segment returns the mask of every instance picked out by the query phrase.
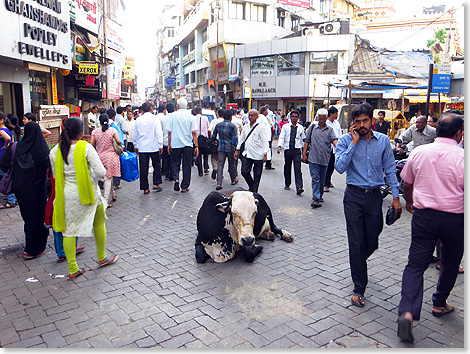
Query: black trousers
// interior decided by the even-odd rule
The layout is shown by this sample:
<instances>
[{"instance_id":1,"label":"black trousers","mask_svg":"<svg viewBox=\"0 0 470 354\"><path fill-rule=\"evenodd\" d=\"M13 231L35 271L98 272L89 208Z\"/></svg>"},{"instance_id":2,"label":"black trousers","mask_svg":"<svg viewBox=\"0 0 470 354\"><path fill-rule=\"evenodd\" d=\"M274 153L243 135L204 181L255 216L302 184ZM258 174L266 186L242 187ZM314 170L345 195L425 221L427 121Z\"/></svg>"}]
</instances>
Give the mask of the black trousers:
<instances>
[{"instance_id":1,"label":"black trousers","mask_svg":"<svg viewBox=\"0 0 470 354\"><path fill-rule=\"evenodd\" d=\"M343 201L345 218L346 218L349 252L350 271L354 285L354 293L363 295L365 291L368 281L367 270L367 260L378 247L378 238L383 228L382 197L378 188L369 193L367 193L357 187L352 187L348 185L345 190Z\"/></svg>"},{"instance_id":2,"label":"black trousers","mask_svg":"<svg viewBox=\"0 0 470 354\"><path fill-rule=\"evenodd\" d=\"M440 238L442 243L442 251L441 268L436 291L432 296L433 306L442 307L446 305L446 300L454 286L457 276L464 249L464 214L455 214L429 209L415 209L413 214L411 228L411 245L409 251L408 263L405 268L402 281L401 299L397 313L411 312L415 320L419 321L423 298L423 275L430 263L437 240Z\"/></svg>"},{"instance_id":3,"label":"black trousers","mask_svg":"<svg viewBox=\"0 0 470 354\"><path fill-rule=\"evenodd\" d=\"M201 175L203 174L203 169L205 170L209 170L208 155L207 153L199 153L197 158L196 161L196 165L198 170L198 174Z\"/></svg>"},{"instance_id":4,"label":"black trousers","mask_svg":"<svg viewBox=\"0 0 470 354\"><path fill-rule=\"evenodd\" d=\"M171 161L172 179L175 181L179 181L179 176L181 161L182 163L182 167L183 177L181 183L181 188L184 189L190 188L189 187L191 179L191 166L193 154L193 147L186 146L183 148L171 149Z\"/></svg>"},{"instance_id":5,"label":"black trousers","mask_svg":"<svg viewBox=\"0 0 470 354\"><path fill-rule=\"evenodd\" d=\"M325 178L324 187L329 187L331 182L331 177L334 171L335 159L335 155L333 152L333 150L331 150L330 158L328 166L326 172Z\"/></svg>"},{"instance_id":6,"label":"black trousers","mask_svg":"<svg viewBox=\"0 0 470 354\"><path fill-rule=\"evenodd\" d=\"M148 174L149 167L149 163L150 159L152 160L153 172L153 185L158 185L162 183L161 173L161 169L160 156L158 151L154 152L148 153L139 152L139 172L140 186L140 190L145 190L149 189Z\"/></svg>"},{"instance_id":7,"label":"black trousers","mask_svg":"<svg viewBox=\"0 0 470 354\"><path fill-rule=\"evenodd\" d=\"M168 177L171 181L171 158L169 153L168 152L168 146L163 146L163 152L161 156L162 167L161 168L161 175Z\"/></svg>"},{"instance_id":8,"label":"black trousers","mask_svg":"<svg viewBox=\"0 0 470 354\"><path fill-rule=\"evenodd\" d=\"M263 165L263 160L255 160L242 156L242 162L241 173L248 185L250 190L257 193L258 191L260 181L262 173ZM253 178L251 175L251 171L253 168Z\"/></svg>"},{"instance_id":9,"label":"black trousers","mask_svg":"<svg viewBox=\"0 0 470 354\"><path fill-rule=\"evenodd\" d=\"M271 159L268 159L265 164L265 167L269 169L270 168L272 167L272 140L270 140L269 143L269 148L271 152L270 157L271 155Z\"/></svg>"},{"instance_id":10,"label":"black trousers","mask_svg":"<svg viewBox=\"0 0 470 354\"><path fill-rule=\"evenodd\" d=\"M288 149L284 151L284 157L285 161L284 168L284 172L285 186L289 187L291 183L291 177L292 163L294 167L295 184L297 189L303 188L303 182L301 168L301 149Z\"/></svg>"},{"instance_id":11,"label":"black trousers","mask_svg":"<svg viewBox=\"0 0 470 354\"><path fill-rule=\"evenodd\" d=\"M135 152L135 151L134 147L133 142L127 142L126 149L130 152Z\"/></svg>"}]
</instances>

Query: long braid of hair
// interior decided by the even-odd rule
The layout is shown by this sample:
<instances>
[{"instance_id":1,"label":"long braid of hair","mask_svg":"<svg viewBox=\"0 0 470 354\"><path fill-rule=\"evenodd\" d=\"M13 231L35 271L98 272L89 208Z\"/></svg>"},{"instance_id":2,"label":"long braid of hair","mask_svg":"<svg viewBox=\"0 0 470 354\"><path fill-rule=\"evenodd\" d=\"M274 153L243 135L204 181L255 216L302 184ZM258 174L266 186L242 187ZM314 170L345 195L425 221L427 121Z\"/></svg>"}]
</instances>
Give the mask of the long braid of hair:
<instances>
[{"instance_id":1,"label":"long braid of hair","mask_svg":"<svg viewBox=\"0 0 470 354\"><path fill-rule=\"evenodd\" d=\"M60 138L60 146L59 144L60 150L64 161L68 166L68 154L70 150L71 142L71 138L67 127L64 123L64 128L62 131Z\"/></svg>"}]
</instances>

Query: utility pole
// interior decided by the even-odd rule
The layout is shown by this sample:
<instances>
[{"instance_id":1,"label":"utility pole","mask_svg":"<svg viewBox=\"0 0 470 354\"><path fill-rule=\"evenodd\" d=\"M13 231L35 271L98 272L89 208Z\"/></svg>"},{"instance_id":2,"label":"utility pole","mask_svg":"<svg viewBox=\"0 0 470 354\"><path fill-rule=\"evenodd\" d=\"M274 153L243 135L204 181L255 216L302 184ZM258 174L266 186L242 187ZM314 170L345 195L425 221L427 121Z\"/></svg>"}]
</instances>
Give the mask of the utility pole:
<instances>
[{"instance_id":1,"label":"utility pole","mask_svg":"<svg viewBox=\"0 0 470 354\"><path fill-rule=\"evenodd\" d=\"M217 19L216 28L216 39L217 43L216 48L216 76L215 80L216 86L216 108L217 108L219 104L218 100L219 84L218 65L219 67L219 14L220 4L218 4L217 7L217 14L216 21Z\"/></svg>"},{"instance_id":2,"label":"utility pole","mask_svg":"<svg viewBox=\"0 0 470 354\"><path fill-rule=\"evenodd\" d=\"M103 25L104 45L104 63L106 70L106 99L109 99L109 72L107 62L107 19L106 12L107 14L106 7L106 0L102 0L103 15Z\"/></svg>"}]
</instances>

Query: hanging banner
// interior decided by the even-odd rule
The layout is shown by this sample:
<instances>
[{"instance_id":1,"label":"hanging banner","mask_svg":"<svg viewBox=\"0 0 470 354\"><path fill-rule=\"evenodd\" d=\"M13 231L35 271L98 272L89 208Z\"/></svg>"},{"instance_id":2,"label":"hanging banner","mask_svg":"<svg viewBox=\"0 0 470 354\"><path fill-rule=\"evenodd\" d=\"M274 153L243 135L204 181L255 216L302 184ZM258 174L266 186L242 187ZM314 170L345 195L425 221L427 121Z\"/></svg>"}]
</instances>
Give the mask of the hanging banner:
<instances>
[{"instance_id":1,"label":"hanging banner","mask_svg":"<svg viewBox=\"0 0 470 354\"><path fill-rule=\"evenodd\" d=\"M53 104L58 104L57 84L57 82L56 74L54 71L52 74L52 88Z\"/></svg>"},{"instance_id":2,"label":"hanging banner","mask_svg":"<svg viewBox=\"0 0 470 354\"><path fill-rule=\"evenodd\" d=\"M134 67L134 58L132 57L125 57L124 72L124 79L133 79L135 78Z\"/></svg>"}]
</instances>

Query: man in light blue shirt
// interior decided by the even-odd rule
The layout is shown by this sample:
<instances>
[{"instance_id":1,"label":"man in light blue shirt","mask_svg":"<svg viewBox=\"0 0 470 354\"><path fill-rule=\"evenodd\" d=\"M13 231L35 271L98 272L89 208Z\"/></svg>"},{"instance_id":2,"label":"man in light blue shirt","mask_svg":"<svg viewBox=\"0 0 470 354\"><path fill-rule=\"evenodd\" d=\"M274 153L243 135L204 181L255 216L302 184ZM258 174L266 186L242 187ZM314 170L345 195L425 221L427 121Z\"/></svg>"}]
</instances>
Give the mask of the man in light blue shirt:
<instances>
[{"instance_id":1,"label":"man in light blue shirt","mask_svg":"<svg viewBox=\"0 0 470 354\"><path fill-rule=\"evenodd\" d=\"M373 117L373 109L367 102L356 107L352 112L352 124L348 133L339 138L336 151L335 169L341 174L346 171L346 187L343 200L344 212L346 220L349 248L349 258L351 274L354 285L351 301L354 306L363 307L365 303L364 294L367 284L367 260L378 247L378 238L383 228L382 197L379 187L385 184L383 176L383 170L392 188L393 200L392 205L395 209L395 216L401 215L402 207L400 203L395 161L388 137L384 134L372 131Z\"/></svg>"},{"instance_id":2,"label":"man in light blue shirt","mask_svg":"<svg viewBox=\"0 0 470 354\"><path fill-rule=\"evenodd\" d=\"M117 130L121 143L125 148L125 141L123 132L120 127L115 120L116 120L116 111L112 108L107 110L107 114L109 118L109 122L110 126ZM114 191L121 188L120 184L121 178L122 177L113 177L113 187L112 200L116 202L116 196Z\"/></svg>"},{"instance_id":3,"label":"man in light blue shirt","mask_svg":"<svg viewBox=\"0 0 470 354\"><path fill-rule=\"evenodd\" d=\"M181 184L181 193L188 192L191 179L191 165L193 153L193 143L194 145L194 155L198 157L197 125L192 115L187 109L187 100L183 97L177 100L177 111L173 113L171 118L168 122L167 128L168 132L168 151L171 157L172 178L175 182L174 187L175 192L180 190L179 176L181 161L182 159L182 166L183 178Z\"/></svg>"}]
</instances>

